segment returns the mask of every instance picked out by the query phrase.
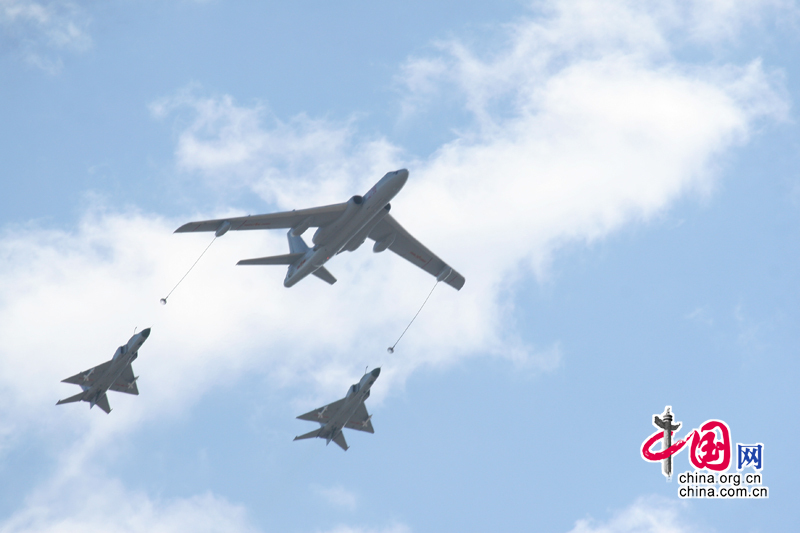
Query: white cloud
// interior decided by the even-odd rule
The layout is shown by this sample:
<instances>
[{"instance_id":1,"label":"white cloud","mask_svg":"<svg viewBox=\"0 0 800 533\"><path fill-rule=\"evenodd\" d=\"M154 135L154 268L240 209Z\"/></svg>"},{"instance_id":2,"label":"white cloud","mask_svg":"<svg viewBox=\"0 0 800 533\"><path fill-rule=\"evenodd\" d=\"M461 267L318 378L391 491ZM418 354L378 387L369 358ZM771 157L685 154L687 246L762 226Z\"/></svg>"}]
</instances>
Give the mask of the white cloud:
<instances>
[{"instance_id":1,"label":"white cloud","mask_svg":"<svg viewBox=\"0 0 800 533\"><path fill-rule=\"evenodd\" d=\"M714 326L714 321L713 314L707 305L698 307L684 316L684 318L693 322L699 325L708 326Z\"/></svg>"},{"instance_id":2,"label":"white cloud","mask_svg":"<svg viewBox=\"0 0 800 533\"><path fill-rule=\"evenodd\" d=\"M312 485L312 489L316 492L332 505L338 507L342 507L354 511L357 506L357 495L340 485L336 485L331 487L325 487L317 485Z\"/></svg>"},{"instance_id":3,"label":"white cloud","mask_svg":"<svg viewBox=\"0 0 800 533\"><path fill-rule=\"evenodd\" d=\"M767 339L770 338L769 332L774 328L773 324L771 320L758 320L754 319L747 313L744 304L740 303L733 309L733 314L738 332L737 341L741 351L743 359L743 365L750 366L761 364L765 353L767 353L770 347Z\"/></svg>"},{"instance_id":4,"label":"white cloud","mask_svg":"<svg viewBox=\"0 0 800 533\"><path fill-rule=\"evenodd\" d=\"M403 524L393 524L384 528L377 529L371 528L357 527L345 525L340 525L330 530L328 530L324 533L411 533L412 530L407 526Z\"/></svg>"},{"instance_id":5,"label":"white cloud","mask_svg":"<svg viewBox=\"0 0 800 533\"><path fill-rule=\"evenodd\" d=\"M82 441L76 456L85 457L122 432L131 431L141 419L177 415L217 382L235 381L245 372L260 371L277 386L313 381L303 407L313 407L338 395L359 377L364 365L385 364L380 387L374 388L374 401L379 401L394 384L420 365L447 361L459 351L471 353L490 330L462 331L464 338L454 341L446 325L452 316L475 320L476 303L463 305L456 291L441 289L414 333L406 335L400 357L389 359L385 350L407 321L433 280L391 257L360 253L330 265L341 281L332 288L312 278L289 290L282 287L283 269L235 267L236 259L283 252L286 246L283 234L238 234L218 240L165 306L157 304L210 240L208 235L173 235L171 231L183 222L135 213L105 213L101 211L90 213L73 233L30 227L8 228L0 238L0 338L0 386L5 400L0 408L0 433L7 447L22 434L37 434L44 439L55 428ZM135 364L141 396L110 395L111 408L127 411L124 417L89 411L85 403L54 407L55 401L77 392L59 380L107 360L133 332L133 328L150 326L154 329Z\"/></svg>"},{"instance_id":6,"label":"white cloud","mask_svg":"<svg viewBox=\"0 0 800 533\"><path fill-rule=\"evenodd\" d=\"M575 527L568 533L687 533L700 531L695 527L686 523L680 519L681 510L686 506L661 498L652 497L648 498L640 498L629 507L614 515L611 519L604 523L589 519L577 520Z\"/></svg>"},{"instance_id":7,"label":"white cloud","mask_svg":"<svg viewBox=\"0 0 800 533\"><path fill-rule=\"evenodd\" d=\"M0 435L11 437L16 429L38 419L57 425L90 415L72 404L55 409L48 403L73 392L58 380L101 362L138 327L153 325L153 334L137 363L142 396L111 399L139 417L181 412L218 379L236 380L242 372L257 368L278 385L310 380L317 383L303 407L312 407L354 381L365 365L386 367L375 390L377 399L421 365L440 365L478 354L496 354L533 369L552 370L569 347L556 343L547 348L528 346L519 331L532 326L514 323L513 287L530 272L545 273L554 251L565 242L600 239L626 224L652 218L686 192L711 189L720 156L746 140L760 118L782 116L786 106L760 63L696 70L629 51L659 49L666 38L647 11L616 3L622 11L596 27L594 4L581 2L568 15L516 24L508 47L481 61L460 43L430 62L443 65L438 74L456 84L477 116L476 125L426 159L413 160L385 139L359 135L356 120L341 124L300 116L285 122L270 115L263 105L241 106L231 96L202 97L195 87L153 104L153 113L161 117L189 113L177 139L177 167L222 189L229 186L249 187L283 209L341 201L355 193L362 193L387 170L408 165L412 178L394 202L393 213L409 230L467 277L466 287L458 293L444 285L435 294L393 356L385 354L427 294L433 279L392 254L371 254L368 247L337 258L328 265L340 281L332 288L312 278L287 291L280 267L233 267L237 259L285 252L285 237L280 232L230 233L219 241L163 309L155 303L182 276L210 236L170 234L182 222L134 212L91 212L73 233L25 227L7 230L0 240L3 276L0 280L0 387L8 392ZM595 29L584 31L606 46L565 58L557 69L539 67L590 24ZM114 415L100 425L93 411L87 421L101 436L118 431ZM492 114L491 100L504 97L510 106L503 115ZM229 206L193 217L236 214ZM634 24L648 32L620 37ZM187 376L176 384L173 375Z\"/></svg>"},{"instance_id":8,"label":"white cloud","mask_svg":"<svg viewBox=\"0 0 800 533\"><path fill-rule=\"evenodd\" d=\"M91 39L87 31L89 16L76 3L62 0L39 1L29 0L0 0L0 26L4 39L9 40L27 62L53 74L60 70L62 62L59 55L60 51L83 51L91 46Z\"/></svg>"},{"instance_id":9,"label":"white cloud","mask_svg":"<svg viewBox=\"0 0 800 533\"><path fill-rule=\"evenodd\" d=\"M152 499L143 493L127 490L119 481L93 477L75 476L40 489L26 499L25 507L0 523L0 529L7 533L83 533L87 531L103 531L125 533L153 532L164 533L183 533L188 531L207 533L236 531L245 533L257 531L248 521L246 511L241 506L233 505L221 498L208 493L187 498L179 498L168 500Z\"/></svg>"},{"instance_id":10,"label":"white cloud","mask_svg":"<svg viewBox=\"0 0 800 533\"><path fill-rule=\"evenodd\" d=\"M769 20L779 24L786 22L793 24L797 23L797 3L791 0L693 0L689 2L674 2L671 6L675 31L686 31L689 37L696 41L716 44L729 42L736 39L747 29L762 27Z\"/></svg>"},{"instance_id":11,"label":"white cloud","mask_svg":"<svg viewBox=\"0 0 800 533\"><path fill-rule=\"evenodd\" d=\"M284 123L269 115L262 106L240 106L230 97L201 97L185 92L161 102L153 109L188 109L191 123L180 133L176 154L178 167L222 188L232 183L250 188L284 209L341 201L351 194L363 192L386 171L406 165L412 171L408 186L394 201L393 213L408 229L466 276L468 284L460 294L447 293L447 309L426 309L413 332L429 346L402 341L409 352L421 350L425 357L401 360L407 372L424 363L443 362L474 353L500 353L513 360L537 351L521 342L510 322L514 309L508 295L517 280L531 270L544 274L555 250L565 242L598 240L628 223L651 219L688 191L711 191L724 153L747 140L759 119L784 117L787 105L780 95L779 81L756 60L745 66L688 67L669 59L668 33L659 16L626 3L612 4L612 15L601 16L596 3L557 4L561 14L552 18L522 22L513 27L510 45L483 60L458 41L447 44L441 56L410 61L406 66L409 96L417 104L437 94L460 94L476 123L427 159L415 160L383 138L359 138L356 121L338 125L301 116ZM331 269L380 266L348 289L354 301L362 290L374 311L367 316L357 313L349 318L369 331L402 322L400 309L414 310L414 296L396 287L413 279L409 288L426 283L398 258L368 258L365 250L331 262ZM385 327L385 338L392 339L391 327Z\"/></svg>"},{"instance_id":12,"label":"white cloud","mask_svg":"<svg viewBox=\"0 0 800 533\"><path fill-rule=\"evenodd\" d=\"M474 50L458 39L438 42L436 46L440 53L434 57L412 57L404 64L397 81L407 88L404 110L405 116L458 97L484 128L503 126L496 121L505 114L497 112L499 103L510 105L518 112L534 110L541 104L537 93L561 73L593 65L613 65L615 61L625 60L643 70L674 69L677 76L704 81L724 73L732 80L746 79L745 86L762 85L761 81L750 79L742 72L726 73L726 69L703 65L693 70L691 64L676 60L674 53L688 42L701 46L722 44L739 35L745 26L755 24L767 14L787 20L796 20L800 12L795 3L776 0L728 1L724 0L664 1L647 2L623 0L553 0L535 6L538 15L509 24L509 38L505 47ZM770 108L761 111L769 114L785 112L784 102L768 95L776 88L773 83L766 91L760 86L755 99L762 103L768 103ZM753 71L759 79L766 76L758 67ZM712 84L726 85L717 78Z\"/></svg>"},{"instance_id":13,"label":"white cloud","mask_svg":"<svg viewBox=\"0 0 800 533\"><path fill-rule=\"evenodd\" d=\"M375 255L366 248L338 257L328 265L340 281L331 288L313 277L288 290L282 287L282 268L234 267L235 260L285 252L285 236L280 233L233 232L220 239L164 307L157 304L211 239L209 235L171 235L182 222L145 213L94 210L71 232L31 227L7 228L0 238L0 388L0 450L22 435L71 434L74 443L60 469L71 480L108 439L132 430L141 420L179 414L219 381L235 381L245 372L260 371L276 386L311 381L309 397L298 400L310 409L344 391L366 365L385 368L373 392L375 403L412 372L427 365L445 365L477 354L494 354L535 370L553 370L570 346L556 342L549 348L527 346L520 331L536 325L514 324L514 286L532 272L544 275L555 251L566 242L598 240L627 224L651 219L687 192L712 190L724 154L747 140L760 120L782 118L787 110L777 77L756 60L747 65L686 66L669 57L673 27L664 24L664 8L624 3L554 2L553 16L513 24L507 46L485 56L454 40L433 57L410 60L406 65L409 119L447 94L456 95L476 120L428 158L416 160L385 138L360 134L357 119L343 124L303 116L281 121L262 105L240 106L231 96L207 97L194 88L153 104L153 113L163 118L186 112L190 120L177 136L176 167L216 188L248 187L281 209L336 202L364 191L386 171L407 165L412 178L393 204L393 214L414 234L467 277L462 292L440 287L392 357L385 352L417 309L434 280L391 253ZM154 328L136 363L141 396L112 395L110 403L126 417L89 412L85 404L54 407L55 401L76 392L59 380L104 361L131 335L134 326ZM207 523L247 527L240 509L211 496L161 503L110 485L109 493L129 498L131 514L143 511L148 520L119 530L155 529L154 524L178 524L185 509L204 508L218 518ZM32 497L29 507L6 522L8 531L88 529L95 513L107 520L114 501L101 494L80 502L75 513L50 509L49 495ZM648 517L659 512L667 525L675 514L663 506L640 502L604 526L579 521L574 531L684 531L654 528ZM41 5L7 0L0 7L9 21L8 7ZM237 215L235 208L222 205L218 212L192 216ZM43 25L30 10L30 25ZM408 531L397 524L386 531ZM345 490L339 504L349 505ZM342 526L335 531L363 531Z\"/></svg>"},{"instance_id":14,"label":"white cloud","mask_svg":"<svg viewBox=\"0 0 800 533\"><path fill-rule=\"evenodd\" d=\"M231 187L248 187L262 195L267 201L295 207L305 202L323 201L328 198L353 195L353 187L364 188L374 174L385 174L385 167L398 164L400 150L382 138L358 139L354 121L338 124L322 119L313 119L301 114L286 122L271 114L262 103L247 107L237 105L231 96L209 97L199 96L200 88L193 85L170 97L161 99L150 105L154 116L162 118L174 113L187 113L189 123L178 135L175 155L177 167L182 171L199 173L207 177L207 184L222 191Z\"/></svg>"}]
</instances>

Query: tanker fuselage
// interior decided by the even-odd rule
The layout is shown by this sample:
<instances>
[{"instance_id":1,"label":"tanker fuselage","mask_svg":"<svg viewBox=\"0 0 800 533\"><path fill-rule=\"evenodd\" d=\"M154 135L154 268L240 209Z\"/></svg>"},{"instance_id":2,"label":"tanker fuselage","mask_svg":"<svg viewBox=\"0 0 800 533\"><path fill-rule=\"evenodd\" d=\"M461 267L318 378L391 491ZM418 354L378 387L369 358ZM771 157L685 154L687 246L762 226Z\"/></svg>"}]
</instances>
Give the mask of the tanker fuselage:
<instances>
[{"instance_id":1,"label":"tanker fuselage","mask_svg":"<svg viewBox=\"0 0 800 533\"><path fill-rule=\"evenodd\" d=\"M348 206L339 218L330 224L318 228L313 238L314 247L308 250L303 257L289 268L284 283L284 287L291 287L322 266L335 255L345 250L353 251L366 239L369 229L376 224L386 215L388 204L406 183L409 174L407 170L403 169L388 173L367 192L363 197L355 196L348 201Z\"/></svg>"}]
</instances>

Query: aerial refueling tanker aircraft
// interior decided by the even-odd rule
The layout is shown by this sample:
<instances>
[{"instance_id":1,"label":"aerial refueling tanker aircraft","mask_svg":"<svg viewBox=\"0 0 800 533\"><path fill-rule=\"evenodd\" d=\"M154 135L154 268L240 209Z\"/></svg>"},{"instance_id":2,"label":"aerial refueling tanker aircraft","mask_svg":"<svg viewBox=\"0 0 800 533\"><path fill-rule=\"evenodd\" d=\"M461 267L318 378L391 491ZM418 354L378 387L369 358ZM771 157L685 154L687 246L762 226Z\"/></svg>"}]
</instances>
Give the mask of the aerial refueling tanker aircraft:
<instances>
[{"instance_id":1,"label":"aerial refueling tanker aircraft","mask_svg":"<svg viewBox=\"0 0 800 533\"><path fill-rule=\"evenodd\" d=\"M345 203L270 214L193 222L188 223L177 229L175 233L214 231L218 238L230 230L288 229L289 254L238 261L238 265L289 265L283 286L291 287L310 273L332 285L337 280L323 265L334 256L344 251L355 251L369 238L375 241L373 251L377 253L388 249L460 291L465 282L465 278L430 251L405 230L389 213L391 207L390 202L407 181L409 173L405 168L394 172L389 172L363 196L355 195ZM301 236L310 227L318 227L312 239L314 246L310 249Z\"/></svg>"},{"instance_id":2,"label":"aerial refueling tanker aircraft","mask_svg":"<svg viewBox=\"0 0 800 533\"><path fill-rule=\"evenodd\" d=\"M90 403L90 410L95 404L108 414L111 410L106 393L110 390L135 395L139 394L136 382L138 378L134 376L131 364L138 356L138 350L149 336L151 328L148 328L132 336L126 344L118 348L111 360L85 371L63 380L62 382L79 385L82 389L81 393L65 399L58 401L56 405L73 402L84 401Z\"/></svg>"},{"instance_id":3,"label":"aerial refueling tanker aircraft","mask_svg":"<svg viewBox=\"0 0 800 533\"><path fill-rule=\"evenodd\" d=\"M298 419L316 422L320 423L320 428L300 436L295 437L294 441L303 439L316 438L326 439L326 445L333 441L345 451L349 448L342 432L344 427L374 434L371 419L363 402L370 396L370 388L380 374L380 368L377 368L363 376L359 383L352 385L344 398L297 417Z\"/></svg>"}]
</instances>

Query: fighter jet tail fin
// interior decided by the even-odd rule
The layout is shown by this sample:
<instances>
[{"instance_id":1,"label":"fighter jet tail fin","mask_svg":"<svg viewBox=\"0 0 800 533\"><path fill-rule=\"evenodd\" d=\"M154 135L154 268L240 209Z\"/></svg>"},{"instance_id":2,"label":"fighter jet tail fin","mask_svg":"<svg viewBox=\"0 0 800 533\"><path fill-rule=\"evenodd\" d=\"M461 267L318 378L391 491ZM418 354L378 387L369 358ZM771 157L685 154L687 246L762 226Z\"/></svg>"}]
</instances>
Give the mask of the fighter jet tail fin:
<instances>
[{"instance_id":1,"label":"fighter jet tail fin","mask_svg":"<svg viewBox=\"0 0 800 533\"><path fill-rule=\"evenodd\" d=\"M340 430L332 440L345 451L347 451L349 447L346 442L345 438L342 432Z\"/></svg>"},{"instance_id":2,"label":"fighter jet tail fin","mask_svg":"<svg viewBox=\"0 0 800 533\"><path fill-rule=\"evenodd\" d=\"M315 430L300 436L297 436L293 439L294 441L299 440L305 439L314 438L318 437L322 429L322 428Z\"/></svg>"},{"instance_id":3,"label":"fighter jet tail fin","mask_svg":"<svg viewBox=\"0 0 800 533\"><path fill-rule=\"evenodd\" d=\"M95 403L98 407L108 414L112 411L111 410L107 396L104 392L97 400Z\"/></svg>"},{"instance_id":4,"label":"fighter jet tail fin","mask_svg":"<svg viewBox=\"0 0 800 533\"><path fill-rule=\"evenodd\" d=\"M292 253L288 254L258 258L241 260L236 265L291 265L304 255L303 253Z\"/></svg>"},{"instance_id":5,"label":"fighter jet tail fin","mask_svg":"<svg viewBox=\"0 0 800 533\"><path fill-rule=\"evenodd\" d=\"M59 405L67 403L78 402L84 399L83 398L84 393L82 392L72 396L58 401L56 405Z\"/></svg>"},{"instance_id":6,"label":"fighter jet tail fin","mask_svg":"<svg viewBox=\"0 0 800 533\"><path fill-rule=\"evenodd\" d=\"M320 279L321 279L329 284L333 285L338 280L324 267L320 267L311 273Z\"/></svg>"}]
</instances>

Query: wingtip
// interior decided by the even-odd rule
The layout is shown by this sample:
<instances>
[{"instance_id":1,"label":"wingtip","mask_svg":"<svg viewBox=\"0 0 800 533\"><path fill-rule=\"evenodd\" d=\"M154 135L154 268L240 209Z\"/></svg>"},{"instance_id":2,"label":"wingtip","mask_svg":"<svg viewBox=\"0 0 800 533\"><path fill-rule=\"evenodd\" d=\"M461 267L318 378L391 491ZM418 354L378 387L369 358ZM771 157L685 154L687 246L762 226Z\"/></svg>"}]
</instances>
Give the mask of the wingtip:
<instances>
[{"instance_id":1,"label":"wingtip","mask_svg":"<svg viewBox=\"0 0 800 533\"><path fill-rule=\"evenodd\" d=\"M199 226L197 222L189 222L177 228L173 233L176 233L191 232L193 227Z\"/></svg>"}]
</instances>

